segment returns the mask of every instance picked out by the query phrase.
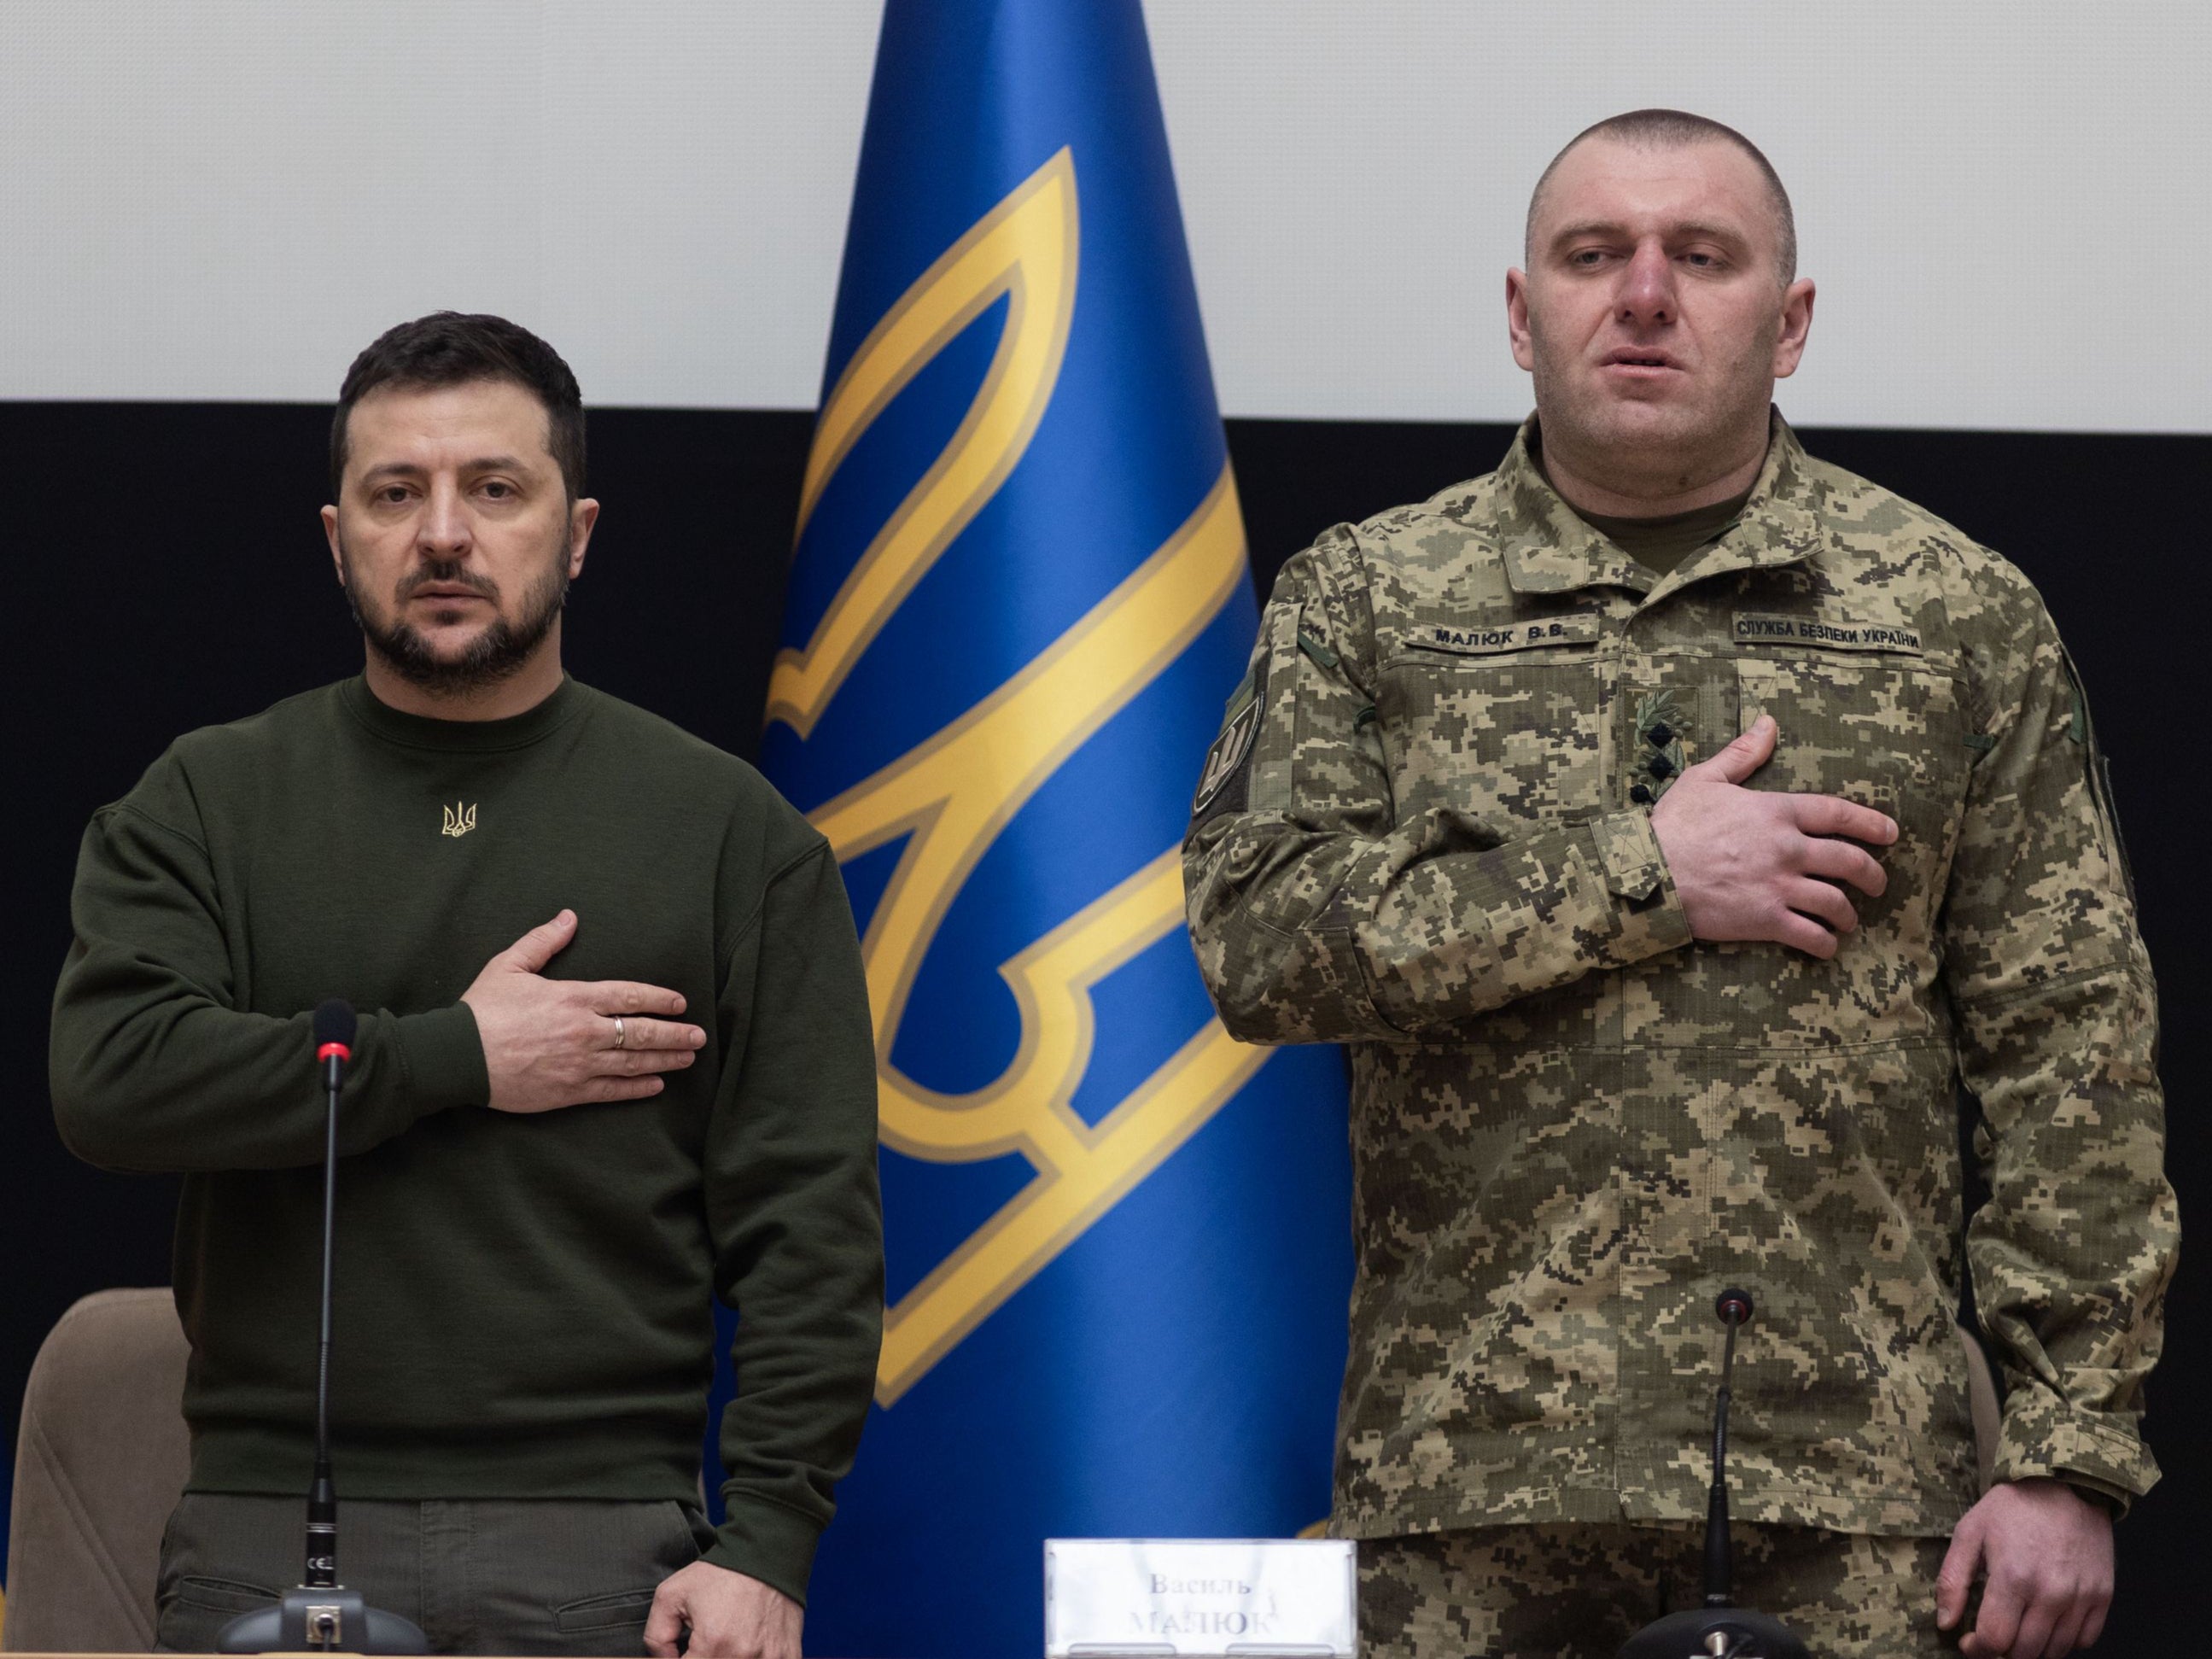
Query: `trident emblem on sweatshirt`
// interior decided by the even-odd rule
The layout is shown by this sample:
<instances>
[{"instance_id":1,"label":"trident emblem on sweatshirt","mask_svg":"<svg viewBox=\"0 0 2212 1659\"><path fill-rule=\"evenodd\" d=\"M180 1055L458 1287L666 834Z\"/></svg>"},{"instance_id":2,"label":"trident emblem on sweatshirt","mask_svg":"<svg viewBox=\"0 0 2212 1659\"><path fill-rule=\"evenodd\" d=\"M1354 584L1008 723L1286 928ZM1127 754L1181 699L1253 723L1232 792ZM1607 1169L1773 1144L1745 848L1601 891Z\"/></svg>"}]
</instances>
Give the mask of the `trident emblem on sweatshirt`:
<instances>
[{"instance_id":1,"label":"trident emblem on sweatshirt","mask_svg":"<svg viewBox=\"0 0 2212 1659\"><path fill-rule=\"evenodd\" d=\"M454 806L443 808L442 836L457 838L468 833L477 826L477 807L473 805L464 805L457 801Z\"/></svg>"}]
</instances>

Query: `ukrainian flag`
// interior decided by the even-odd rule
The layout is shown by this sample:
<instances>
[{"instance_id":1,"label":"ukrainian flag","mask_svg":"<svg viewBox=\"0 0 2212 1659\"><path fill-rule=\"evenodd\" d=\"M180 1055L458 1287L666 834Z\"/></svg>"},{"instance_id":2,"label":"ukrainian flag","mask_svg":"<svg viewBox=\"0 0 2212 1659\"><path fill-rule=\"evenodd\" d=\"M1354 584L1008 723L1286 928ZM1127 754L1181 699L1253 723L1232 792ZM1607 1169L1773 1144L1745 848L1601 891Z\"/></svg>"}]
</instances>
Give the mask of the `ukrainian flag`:
<instances>
[{"instance_id":1,"label":"ukrainian flag","mask_svg":"<svg viewBox=\"0 0 2212 1659\"><path fill-rule=\"evenodd\" d=\"M1212 1017L1183 930L1178 854L1198 769L1254 641L1255 610L1139 0L888 0L763 749L765 770L834 843L860 924L878 1037L890 1285L876 1407L814 1575L807 1646L825 1655L1030 1659L1041 1641L1041 1540L1057 1535L1289 1535L1325 1516L1351 1264L1343 1077L1334 1050L1266 1051L1231 1042Z\"/></svg>"}]
</instances>

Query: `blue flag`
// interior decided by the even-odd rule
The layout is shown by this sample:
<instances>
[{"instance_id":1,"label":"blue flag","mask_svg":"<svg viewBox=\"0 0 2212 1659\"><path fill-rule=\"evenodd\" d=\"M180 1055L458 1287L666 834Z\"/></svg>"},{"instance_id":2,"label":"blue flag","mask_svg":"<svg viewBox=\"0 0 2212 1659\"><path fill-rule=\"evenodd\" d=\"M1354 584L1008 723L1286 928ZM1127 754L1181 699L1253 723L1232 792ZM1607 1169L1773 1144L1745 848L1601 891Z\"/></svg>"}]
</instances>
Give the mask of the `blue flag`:
<instances>
[{"instance_id":1,"label":"blue flag","mask_svg":"<svg viewBox=\"0 0 2212 1659\"><path fill-rule=\"evenodd\" d=\"M834 843L861 927L879 1056L889 1289L876 1407L814 1574L808 1648L836 1656L1031 1659L1042 1640L1041 1540L1050 1535L1287 1536L1325 1516L1351 1267L1343 1073L1335 1051L1256 1049L1231 1041L1212 1017L1183 930L1179 851L1196 777L1257 627L1237 501L1212 382L1139 0L888 0L763 744L763 769Z\"/></svg>"}]
</instances>

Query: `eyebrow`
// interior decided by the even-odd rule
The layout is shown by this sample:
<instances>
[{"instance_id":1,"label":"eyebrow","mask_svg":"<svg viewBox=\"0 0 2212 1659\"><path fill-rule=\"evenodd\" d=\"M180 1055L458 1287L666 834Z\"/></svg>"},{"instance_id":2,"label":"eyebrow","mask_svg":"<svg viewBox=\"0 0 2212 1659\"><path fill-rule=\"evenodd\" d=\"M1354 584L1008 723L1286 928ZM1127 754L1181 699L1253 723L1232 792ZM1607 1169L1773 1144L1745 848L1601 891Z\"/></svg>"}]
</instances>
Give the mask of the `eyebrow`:
<instances>
[{"instance_id":1,"label":"eyebrow","mask_svg":"<svg viewBox=\"0 0 2212 1659\"><path fill-rule=\"evenodd\" d=\"M511 455L495 455L474 459L462 465L459 470L464 472L473 473L501 471L526 472L530 470L526 463L520 458ZM411 463L389 462L366 470L361 477L363 483L383 477L417 477L426 475L427 469Z\"/></svg>"},{"instance_id":2,"label":"eyebrow","mask_svg":"<svg viewBox=\"0 0 2212 1659\"><path fill-rule=\"evenodd\" d=\"M1705 238L1739 246L1749 246L1742 231L1702 222L1691 222L1668 226L1666 234L1670 240ZM1553 248L1586 236L1615 236L1626 234L1626 227L1617 221L1587 220L1571 223L1559 229L1550 240Z\"/></svg>"}]
</instances>

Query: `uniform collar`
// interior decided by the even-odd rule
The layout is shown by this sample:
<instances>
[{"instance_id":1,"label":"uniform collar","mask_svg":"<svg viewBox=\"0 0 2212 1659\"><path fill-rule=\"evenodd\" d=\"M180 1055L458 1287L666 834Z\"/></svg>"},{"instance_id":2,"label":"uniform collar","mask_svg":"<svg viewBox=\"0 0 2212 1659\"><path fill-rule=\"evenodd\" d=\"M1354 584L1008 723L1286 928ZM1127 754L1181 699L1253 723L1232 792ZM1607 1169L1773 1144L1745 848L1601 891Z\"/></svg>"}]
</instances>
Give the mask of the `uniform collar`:
<instances>
[{"instance_id":1,"label":"uniform collar","mask_svg":"<svg viewBox=\"0 0 2212 1659\"><path fill-rule=\"evenodd\" d=\"M1534 456L1540 440L1536 416L1525 421L1498 473L1504 530L1501 548L1509 583L1522 594L1560 593L1595 586L1618 586L1654 599L1714 574L1800 562L1819 551L1823 538L1804 451L1778 410L1772 413L1766 459L1741 514L1731 528L1663 579L1643 566L1578 516L1548 483Z\"/></svg>"}]
</instances>

